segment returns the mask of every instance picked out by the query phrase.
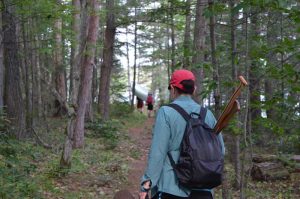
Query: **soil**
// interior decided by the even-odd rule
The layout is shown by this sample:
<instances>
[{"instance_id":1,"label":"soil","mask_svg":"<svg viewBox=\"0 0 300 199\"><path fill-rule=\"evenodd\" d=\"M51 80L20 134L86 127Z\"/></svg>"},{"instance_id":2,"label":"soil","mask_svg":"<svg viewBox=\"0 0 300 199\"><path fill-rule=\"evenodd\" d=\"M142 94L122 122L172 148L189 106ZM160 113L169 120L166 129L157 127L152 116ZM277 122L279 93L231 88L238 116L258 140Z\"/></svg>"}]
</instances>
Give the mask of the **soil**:
<instances>
[{"instance_id":1,"label":"soil","mask_svg":"<svg viewBox=\"0 0 300 199\"><path fill-rule=\"evenodd\" d=\"M133 128L129 130L129 136L137 148L138 148L141 155L137 159L133 159L129 164L130 169L128 173L128 184L123 189L127 189L137 198L139 190L140 190L140 180L146 168L147 162L147 158L151 143L152 133L152 127L154 122L154 118L148 118L148 119L142 127L138 128Z\"/></svg>"}]
</instances>

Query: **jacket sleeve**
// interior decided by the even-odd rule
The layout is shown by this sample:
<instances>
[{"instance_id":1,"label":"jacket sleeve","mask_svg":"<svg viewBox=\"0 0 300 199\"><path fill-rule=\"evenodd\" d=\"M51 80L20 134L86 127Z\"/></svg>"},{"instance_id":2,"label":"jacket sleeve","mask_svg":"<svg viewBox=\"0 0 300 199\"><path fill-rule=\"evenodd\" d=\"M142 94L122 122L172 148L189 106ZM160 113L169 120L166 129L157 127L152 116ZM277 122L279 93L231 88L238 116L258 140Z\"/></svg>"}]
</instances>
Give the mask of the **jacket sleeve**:
<instances>
[{"instance_id":1,"label":"jacket sleeve","mask_svg":"<svg viewBox=\"0 0 300 199\"><path fill-rule=\"evenodd\" d=\"M158 182L163 168L164 162L167 156L169 140L171 135L169 123L168 123L163 107L159 109L156 119L154 128L152 133L153 135L150 151L148 157L147 169L146 170L144 175L142 176L141 183L142 184L146 181L151 180L152 186L152 188L156 186Z\"/></svg>"}]
</instances>

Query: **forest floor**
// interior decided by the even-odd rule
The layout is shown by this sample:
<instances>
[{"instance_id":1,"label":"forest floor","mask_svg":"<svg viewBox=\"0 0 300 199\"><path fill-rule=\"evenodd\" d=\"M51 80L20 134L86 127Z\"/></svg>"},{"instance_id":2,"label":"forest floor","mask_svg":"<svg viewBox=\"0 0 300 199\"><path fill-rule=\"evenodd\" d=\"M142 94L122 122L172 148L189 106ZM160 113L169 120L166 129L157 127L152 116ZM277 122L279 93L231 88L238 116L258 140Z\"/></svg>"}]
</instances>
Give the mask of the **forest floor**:
<instances>
[{"instance_id":1,"label":"forest floor","mask_svg":"<svg viewBox=\"0 0 300 199\"><path fill-rule=\"evenodd\" d=\"M151 133L154 121L154 118L147 119L142 126L129 129L128 133L134 145L130 147L135 147L139 150L140 156L137 157L129 162L129 169L127 180L128 180L127 185L121 187L121 189L127 189L137 198L141 176L142 176L147 164L147 157L150 147L152 135ZM245 191L245 195L249 198L256 199L289 199L300 198L300 173L292 173L290 179L285 181L265 182L258 182L251 179L248 180L248 187ZM228 191L229 198L240 198L240 194L239 191L235 190L232 185L234 181L234 170L232 165L227 160L226 163L227 177L229 186ZM221 187L214 190L214 198L218 199L222 199L222 192Z\"/></svg>"},{"instance_id":2,"label":"forest floor","mask_svg":"<svg viewBox=\"0 0 300 199\"><path fill-rule=\"evenodd\" d=\"M66 171L62 170L58 167L61 154L61 146L64 135L63 134L66 122L60 119L52 119L50 124L51 132L44 133L43 139L51 143L56 144L57 148L50 150L44 149L43 147L36 145L34 141L23 142L12 140L1 141L0 146L0 198L6 199L29 198L66 199L112 199L116 192L123 189L127 189L137 198L139 187L141 177L146 167L148 153L151 141L154 118L148 118L144 115L136 113L118 120L113 120L104 125L97 121L91 124L87 125L87 129L84 148L74 150L72 156L72 168ZM270 182L260 182L252 181L249 177L248 184L248 189L244 192L248 198L259 199L289 199L300 198L300 173L292 173L290 180ZM228 160L226 163L227 177L229 184L228 188L229 198L239 198L239 192L234 190L232 186L234 179L234 169ZM217 188L214 194L216 199L221 199L221 188ZM40 134L43 130L37 129Z\"/></svg>"},{"instance_id":3,"label":"forest floor","mask_svg":"<svg viewBox=\"0 0 300 199\"><path fill-rule=\"evenodd\" d=\"M120 186L120 189L127 189L137 198L140 183L140 179L146 167L147 161L147 157L150 147L152 135L151 133L154 122L154 117L146 120L144 124L138 127L130 128L128 131L128 135L132 142L131 148L135 148L138 152L139 156L132 158L128 154L129 160L129 168L126 185ZM300 198L300 173L292 173L290 179L285 181L267 182L259 182L253 181L249 179L248 187L245 191L246 198L273 199L275 198L280 199L285 199ZM234 189L232 185L234 181L234 171L232 165L227 161L226 166L228 182L229 186L228 191L229 198L240 198L240 193ZM221 186L214 191L214 197L217 199L222 199L222 193ZM127 148L127 143L124 143L119 146Z\"/></svg>"}]
</instances>

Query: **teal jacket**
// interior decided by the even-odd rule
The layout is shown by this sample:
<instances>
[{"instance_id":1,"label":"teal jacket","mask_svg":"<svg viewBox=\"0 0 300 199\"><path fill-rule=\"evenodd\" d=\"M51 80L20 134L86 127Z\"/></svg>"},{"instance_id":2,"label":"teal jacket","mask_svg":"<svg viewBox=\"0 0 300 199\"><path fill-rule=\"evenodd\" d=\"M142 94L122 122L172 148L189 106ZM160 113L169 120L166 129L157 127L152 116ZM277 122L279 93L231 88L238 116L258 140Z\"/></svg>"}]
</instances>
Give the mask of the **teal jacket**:
<instances>
[{"instance_id":1,"label":"teal jacket","mask_svg":"<svg viewBox=\"0 0 300 199\"><path fill-rule=\"evenodd\" d=\"M151 147L148 158L147 168L141 180L141 185L146 181L151 180L152 185L151 188L152 197L158 192L163 192L182 197L186 197L190 194L190 190L179 187L175 174L168 158L167 154L169 151L176 162L179 158L180 149L180 145L186 125L186 122L178 112L171 107L163 106L158 111L154 127ZM181 106L188 113L195 112L199 114L201 106L194 101L190 96L180 96L172 102ZM206 116L205 121L209 126L213 128L216 124L216 120L211 111L208 110ZM225 153L224 142L221 134L219 134L219 138L221 142L223 155Z\"/></svg>"}]
</instances>

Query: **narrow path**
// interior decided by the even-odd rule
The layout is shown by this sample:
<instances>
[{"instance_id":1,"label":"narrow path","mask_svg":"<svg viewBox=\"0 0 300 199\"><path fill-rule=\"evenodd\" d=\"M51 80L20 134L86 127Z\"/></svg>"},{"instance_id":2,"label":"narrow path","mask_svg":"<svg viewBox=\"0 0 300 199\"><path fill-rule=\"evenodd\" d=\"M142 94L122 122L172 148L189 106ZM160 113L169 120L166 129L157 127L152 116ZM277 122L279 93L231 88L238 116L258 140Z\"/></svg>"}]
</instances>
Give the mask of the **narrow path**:
<instances>
[{"instance_id":1,"label":"narrow path","mask_svg":"<svg viewBox=\"0 0 300 199\"><path fill-rule=\"evenodd\" d=\"M140 179L146 167L148 152L151 144L152 132L152 127L154 122L154 118L149 118L142 127L138 128L133 128L129 130L129 135L131 139L136 146L138 148L141 155L138 159L134 159L130 162L129 167L130 169L128 173L129 174L128 179L129 184L124 188L128 189L137 199L138 192L140 188L139 183L140 185Z\"/></svg>"}]
</instances>

